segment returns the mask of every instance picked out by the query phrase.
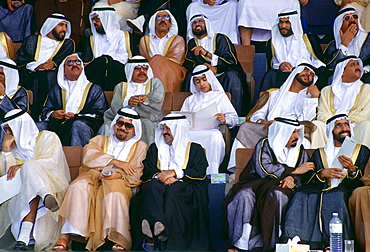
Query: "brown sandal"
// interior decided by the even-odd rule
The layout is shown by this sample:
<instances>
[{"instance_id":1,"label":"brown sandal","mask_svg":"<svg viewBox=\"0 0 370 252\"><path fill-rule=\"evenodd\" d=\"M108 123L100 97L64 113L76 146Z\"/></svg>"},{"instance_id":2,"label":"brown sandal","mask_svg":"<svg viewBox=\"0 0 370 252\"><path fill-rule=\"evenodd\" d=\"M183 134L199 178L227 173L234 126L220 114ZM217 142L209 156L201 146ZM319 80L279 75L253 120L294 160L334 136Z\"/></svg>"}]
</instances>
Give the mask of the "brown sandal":
<instances>
[{"instance_id":1,"label":"brown sandal","mask_svg":"<svg viewBox=\"0 0 370 252\"><path fill-rule=\"evenodd\" d=\"M115 251L126 251L126 249L121 245L117 243L116 244L112 246L112 250Z\"/></svg>"},{"instance_id":2,"label":"brown sandal","mask_svg":"<svg viewBox=\"0 0 370 252\"><path fill-rule=\"evenodd\" d=\"M62 238L60 238L52 248L53 251L67 251L68 249L68 241L66 239Z\"/></svg>"}]
</instances>

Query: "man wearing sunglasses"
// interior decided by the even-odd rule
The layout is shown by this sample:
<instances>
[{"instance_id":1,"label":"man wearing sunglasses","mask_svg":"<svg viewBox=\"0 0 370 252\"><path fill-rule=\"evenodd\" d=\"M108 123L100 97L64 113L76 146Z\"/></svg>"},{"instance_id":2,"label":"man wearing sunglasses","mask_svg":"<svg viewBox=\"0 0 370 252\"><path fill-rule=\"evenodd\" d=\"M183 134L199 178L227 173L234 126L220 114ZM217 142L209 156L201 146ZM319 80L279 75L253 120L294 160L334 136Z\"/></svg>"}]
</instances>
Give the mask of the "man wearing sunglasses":
<instances>
[{"instance_id":1,"label":"man wearing sunglasses","mask_svg":"<svg viewBox=\"0 0 370 252\"><path fill-rule=\"evenodd\" d=\"M130 109L124 108L118 111L110 126L109 136L100 135L91 139L89 144L84 147L85 155L79 177L74 180L67 190L65 198L61 206L60 215L63 219L60 240L54 245L53 250L67 250L70 234L82 236L87 241L86 249L95 251L99 247L105 243L106 239L113 242L112 250L129 251L131 247L131 240L129 220L129 206L132 195L131 188L141 184L140 178L143 172L143 164L148 148L147 144L140 140L142 131L140 117L136 112Z\"/></svg>"},{"instance_id":2,"label":"man wearing sunglasses","mask_svg":"<svg viewBox=\"0 0 370 252\"><path fill-rule=\"evenodd\" d=\"M93 136L95 136L103 122L102 118L104 112L107 108L107 104L105 96L100 86L89 82L85 75L82 61L76 53L66 57L59 67L57 77L57 83L50 92L41 116L42 121L37 123L39 129L48 129L57 133L61 140L63 146L85 146Z\"/></svg>"},{"instance_id":3,"label":"man wearing sunglasses","mask_svg":"<svg viewBox=\"0 0 370 252\"><path fill-rule=\"evenodd\" d=\"M209 239L208 226L209 222L208 209L208 180L206 176L206 170L208 163L203 148L197 143L189 142L189 124L185 116L176 114L169 114L163 118L155 132L155 143L151 144L146 158L143 162L144 168L142 177L143 185L138 194L132 199L130 208L131 228L133 239L132 250L141 250L192 251L208 251Z\"/></svg>"},{"instance_id":4,"label":"man wearing sunglasses","mask_svg":"<svg viewBox=\"0 0 370 252\"><path fill-rule=\"evenodd\" d=\"M187 52L185 56L185 61L184 66L189 70L187 78L184 83L183 91L190 91L190 80L193 69L198 65L206 65L216 76L225 92L231 92L231 102L239 115L245 115L250 102L250 98L245 75L237 59L235 49L229 38L223 34L214 32L210 22L206 16L198 14L190 18L187 28L192 30L188 33L189 39L187 46Z\"/></svg>"},{"instance_id":5,"label":"man wearing sunglasses","mask_svg":"<svg viewBox=\"0 0 370 252\"><path fill-rule=\"evenodd\" d=\"M363 82L368 83L370 82L370 74L368 73L370 70L370 39L367 32L363 29L359 20L358 12L354 8L350 7L339 11L335 20L333 29L334 37L334 41L331 42L326 50L326 58L327 64L331 69L335 69L335 67L338 63L338 61L346 57L346 56L353 55L360 58L364 64L364 69L365 73L361 79Z\"/></svg>"},{"instance_id":6,"label":"man wearing sunglasses","mask_svg":"<svg viewBox=\"0 0 370 252\"><path fill-rule=\"evenodd\" d=\"M161 80L166 92L173 92L180 91L182 83L186 75L186 69L182 67L184 61L185 47L184 39L180 36L178 36L178 25L173 15L167 10L159 10L150 18L149 25L149 35L143 36L140 40L139 47L140 55L144 56L149 62L155 77Z\"/></svg>"},{"instance_id":7,"label":"man wearing sunglasses","mask_svg":"<svg viewBox=\"0 0 370 252\"><path fill-rule=\"evenodd\" d=\"M154 132L164 115L162 107L165 93L162 83L158 78L153 78L153 72L147 60L141 56L135 56L130 59L126 65L125 70L127 78L127 82L120 82L115 88L111 106L104 114L104 123L98 133L104 135L109 135L109 127L115 115L116 111L123 107L126 108L131 108L140 114L143 128L142 138L141 139L149 145L154 142Z\"/></svg>"},{"instance_id":8,"label":"man wearing sunglasses","mask_svg":"<svg viewBox=\"0 0 370 252\"><path fill-rule=\"evenodd\" d=\"M66 56L74 52L74 42L69 37L71 33L71 25L64 15L58 13L54 13L46 19L40 31L40 35L32 35L26 38L17 53L17 65L23 67L20 75L22 86L33 91L33 95L34 101L31 110L31 114L35 121L37 121L48 93L56 79L56 70Z\"/></svg>"},{"instance_id":9,"label":"man wearing sunglasses","mask_svg":"<svg viewBox=\"0 0 370 252\"><path fill-rule=\"evenodd\" d=\"M107 90L112 91L115 85L119 82L125 79L123 71L124 66L127 62L128 58L132 57L130 38L129 32L120 30L119 24L115 10L113 7L106 5L101 5L96 8L95 6L89 16L90 20L92 34L88 39L82 54L82 60L87 64L86 69L87 78L92 82L97 83L103 87L103 90Z\"/></svg>"}]
</instances>

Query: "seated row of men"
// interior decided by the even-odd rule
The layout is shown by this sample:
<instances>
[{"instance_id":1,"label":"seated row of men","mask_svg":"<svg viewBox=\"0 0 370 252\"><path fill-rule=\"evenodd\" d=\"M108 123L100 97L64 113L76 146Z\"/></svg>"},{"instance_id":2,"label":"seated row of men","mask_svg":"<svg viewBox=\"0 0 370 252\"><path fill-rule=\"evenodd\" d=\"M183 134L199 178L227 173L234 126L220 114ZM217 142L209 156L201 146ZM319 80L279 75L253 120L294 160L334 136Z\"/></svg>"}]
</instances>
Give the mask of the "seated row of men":
<instances>
[{"instance_id":1,"label":"seated row of men","mask_svg":"<svg viewBox=\"0 0 370 252\"><path fill-rule=\"evenodd\" d=\"M204 251L208 249L209 243L208 226L209 222L208 211L208 182L206 175L207 162L203 148L198 144L189 141L189 123L183 115L169 115L163 119L156 130L155 142L148 149L148 145L140 139L143 131L139 114L131 109L123 108L118 111L110 125L109 136L96 136L85 146L83 164L80 175L68 188L69 170L60 141L55 133L48 131L39 131L31 117L24 111L17 109L8 112L2 125L6 134L2 143L3 153L1 157L7 179L12 180L20 176L22 181L22 185L18 194L0 205L1 220L0 233L1 238L9 227L16 241L14 250L27 250L29 245L35 243L34 250L49 249L55 244L53 250L67 250L69 237L87 242L86 249L95 250L105 243L105 239L113 241L113 250L141 249L144 241L144 248L174 250L178 249ZM131 188L140 185L143 180L144 184L138 194L132 199L130 212L129 208L132 194ZM1 241L9 245L9 240Z\"/></svg>"},{"instance_id":2,"label":"seated row of men","mask_svg":"<svg viewBox=\"0 0 370 252\"><path fill-rule=\"evenodd\" d=\"M3 149L2 160L9 181L20 175L23 185L18 194L0 205L1 221L0 230L1 238L9 227L16 241L14 250L27 250L30 244L35 244L35 250L50 248L66 251L72 239L86 242L86 249L95 250L108 241L113 242L112 250L183 250L204 251L209 249L209 221L206 170L207 162L203 148L198 144L189 141L189 124L184 116L171 114L163 118L156 130L155 141L148 149L147 144L140 140L142 129L139 114L130 109L124 108L118 111L110 126L110 136L96 136L85 146L83 164L80 175L68 187L69 171L57 134L47 131L39 132L31 117L24 111L17 109L7 113L2 127L6 133L2 145ZM240 176L240 182L233 187L224 203L230 251L239 250L273 251L278 237L288 238L298 235L303 242L311 244L311 248L321 248L329 244L329 221L333 212L338 212L343 224L343 239L355 239L349 215L356 224L356 237L363 250L370 234L365 231L366 209L369 198L361 199L368 189L362 186L361 180L370 152L366 146L356 144L348 156L338 154L346 137L351 137L350 123L346 115L338 114L328 120L327 128L328 144L323 148L316 149L310 161L302 144L304 136L303 127L296 119L278 118L271 124L268 136L257 143L253 156ZM142 189L132 198L131 188L142 184ZM351 206L349 211L346 203L356 187L361 187L350 199Z\"/></svg>"},{"instance_id":3,"label":"seated row of men","mask_svg":"<svg viewBox=\"0 0 370 252\"><path fill-rule=\"evenodd\" d=\"M368 93L370 89L369 85L363 83L360 79L363 74L362 60L354 56L349 56L340 60L335 68L332 85L323 88L321 94L315 85L317 78L313 67L306 64L299 65L289 76L280 89L270 90L264 93L247 117L247 121L241 125L233 145L229 165L229 170L234 172L235 162L235 152L237 148L253 148L259 139L266 136L268 131L268 126L273 122L275 117L291 117L297 119L305 125L305 138L304 145L308 148L315 148L322 147L326 144L328 139L325 133L325 123L332 115L344 113L348 115L353 131L353 136L356 141L370 147L370 139L368 132L370 117Z\"/></svg>"},{"instance_id":4,"label":"seated row of men","mask_svg":"<svg viewBox=\"0 0 370 252\"><path fill-rule=\"evenodd\" d=\"M100 86L89 82L86 77L82 61L76 53L63 60L58 69L57 77L58 81L49 93L41 115L41 121L35 123L40 130L50 130L56 132L64 146L85 146L95 134L109 135L110 125L117 111L122 108L130 108L139 113L142 119L143 131L140 138L149 145L155 141L154 133L159 122L165 114L162 107L165 93L161 81L157 78L153 78L153 72L147 60L141 56L135 56L127 62L125 69L129 81L119 83L115 88L111 105L108 110L106 98ZM209 120L213 120L217 123L200 130L193 129L190 133L191 140L198 142L207 150L207 157L209 164L206 174L218 173L218 169L225 155L225 142L218 128L219 124L226 124L230 129L238 124L238 116L230 101L227 97L220 83L209 68L201 65L194 69L191 80L191 89L192 95L186 99L181 109L182 111L195 112L214 105L215 109ZM4 61L0 63L3 67L5 81L14 83L14 87L8 83L1 85L7 92L14 92L18 89L17 95L9 96L0 104L3 114L15 108L28 109L28 98L25 89L15 84L18 79L10 79L9 71L16 75L15 66Z\"/></svg>"},{"instance_id":5,"label":"seated row of men","mask_svg":"<svg viewBox=\"0 0 370 252\"><path fill-rule=\"evenodd\" d=\"M326 132L329 139L326 145L322 148L316 149L310 160L302 144L304 137L304 127L297 120L278 117L270 126L267 138L260 139L256 145L251 159L240 175L240 180L231 190L223 204L227 223L226 230L228 237L227 243L230 251L246 250L251 251L274 251L278 238L283 242L298 235L302 243L311 245L310 249L323 249L329 246L329 222L334 212L338 213L343 225L343 239L352 239L357 238L356 251L369 251L369 233L366 229L366 224L369 220L367 216L369 199L368 194L369 186L363 187L362 178L370 153L369 149L364 145L356 144L344 151L341 148L351 135L352 131L348 117L344 114L337 114L327 120ZM358 187L356 193L352 193Z\"/></svg>"},{"instance_id":6,"label":"seated row of men","mask_svg":"<svg viewBox=\"0 0 370 252\"><path fill-rule=\"evenodd\" d=\"M90 15L92 33L84 50L81 57L86 67L86 76L89 81L99 85L105 90L113 90L118 83L127 79L124 69L127 62L137 51L148 60L153 70L154 77L161 79L165 92L181 91L183 81L186 80L182 91L190 91L190 79L192 70L199 64L207 65L217 76L226 92L231 92L232 103L239 114L246 114L249 101L249 96L244 73L237 59L234 46L225 35L214 33L208 19L203 16L199 15L191 20L193 37L188 44L189 50L185 53L185 43L183 38L177 35L178 31L176 20L169 11L159 11L151 17L149 24L149 35L142 37L137 49L128 32L121 31L113 8L109 6L100 6L93 9ZM38 120L48 93L58 82L56 71L66 57L74 52L74 42L69 38L71 31L70 23L63 15L55 13L46 20L38 36L32 35L26 38L17 53L17 63L21 70L21 85L34 92L34 103L31 111L34 119ZM7 48L0 47L4 50L3 57L7 56Z\"/></svg>"}]
</instances>

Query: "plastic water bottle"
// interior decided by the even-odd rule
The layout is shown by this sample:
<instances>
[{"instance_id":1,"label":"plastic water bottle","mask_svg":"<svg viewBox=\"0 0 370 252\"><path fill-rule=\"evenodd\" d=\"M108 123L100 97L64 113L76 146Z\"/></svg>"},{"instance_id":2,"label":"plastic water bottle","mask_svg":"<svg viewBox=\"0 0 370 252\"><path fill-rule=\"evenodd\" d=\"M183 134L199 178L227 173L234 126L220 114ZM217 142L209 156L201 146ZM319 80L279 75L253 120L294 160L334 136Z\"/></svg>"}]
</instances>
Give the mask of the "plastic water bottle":
<instances>
[{"instance_id":1,"label":"plastic water bottle","mask_svg":"<svg viewBox=\"0 0 370 252\"><path fill-rule=\"evenodd\" d=\"M338 216L338 213L333 213L332 218L329 223L330 239L330 251L333 252L342 252L342 223Z\"/></svg>"}]
</instances>

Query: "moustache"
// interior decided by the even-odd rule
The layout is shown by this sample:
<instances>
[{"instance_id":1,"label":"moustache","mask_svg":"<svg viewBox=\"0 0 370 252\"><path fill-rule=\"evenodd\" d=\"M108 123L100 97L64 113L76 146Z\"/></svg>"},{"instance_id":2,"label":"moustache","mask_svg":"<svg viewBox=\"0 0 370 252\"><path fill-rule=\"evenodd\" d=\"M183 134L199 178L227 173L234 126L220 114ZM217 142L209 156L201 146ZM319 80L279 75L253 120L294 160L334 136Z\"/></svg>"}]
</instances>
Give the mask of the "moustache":
<instances>
[{"instance_id":1,"label":"moustache","mask_svg":"<svg viewBox=\"0 0 370 252\"><path fill-rule=\"evenodd\" d=\"M169 136L171 135L168 133L164 133L163 135L164 137Z\"/></svg>"},{"instance_id":2,"label":"moustache","mask_svg":"<svg viewBox=\"0 0 370 252\"><path fill-rule=\"evenodd\" d=\"M146 73L142 72L141 72L137 75L140 76L147 76Z\"/></svg>"},{"instance_id":3,"label":"moustache","mask_svg":"<svg viewBox=\"0 0 370 252\"><path fill-rule=\"evenodd\" d=\"M162 21L158 24L161 25L162 23L165 24L167 23L164 21Z\"/></svg>"},{"instance_id":4,"label":"moustache","mask_svg":"<svg viewBox=\"0 0 370 252\"><path fill-rule=\"evenodd\" d=\"M293 143L298 142L298 138L296 138L291 142Z\"/></svg>"},{"instance_id":5,"label":"moustache","mask_svg":"<svg viewBox=\"0 0 370 252\"><path fill-rule=\"evenodd\" d=\"M350 21L348 25L349 26L353 24L357 24L356 23L355 21Z\"/></svg>"},{"instance_id":6,"label":"moustache","mask_svg":"<svg viewBox=\"0 0 370 252\"><path fill-rule=\"evenodd\" d=\"M128 134L128 132L122 129L117 129L117 131L121 131L127 134Z\"/></svg>"},{"instance_id":7,"label":"moustache","mask_svg":"<svg viewBox=\"0 0 370 252\"><path fill-rule=\"evenodd\" d=\"M79 70L79 67L77 66L73 66L72 69L73 71L76 67L77 70Z\"/></svg>"}]
</instances>

